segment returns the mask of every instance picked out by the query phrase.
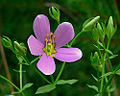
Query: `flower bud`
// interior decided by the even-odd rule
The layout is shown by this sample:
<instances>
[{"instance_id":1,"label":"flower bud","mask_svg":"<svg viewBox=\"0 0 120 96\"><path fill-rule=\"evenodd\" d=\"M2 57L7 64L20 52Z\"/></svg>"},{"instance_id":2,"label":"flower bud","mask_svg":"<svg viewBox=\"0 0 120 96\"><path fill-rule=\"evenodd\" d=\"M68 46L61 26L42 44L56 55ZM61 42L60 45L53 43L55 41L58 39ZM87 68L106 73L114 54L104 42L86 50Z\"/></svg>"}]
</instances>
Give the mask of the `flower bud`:
<instances>
[{"instance_id":1,"label":"flower bud","mask_svg":"<svg viewBox=\"0 0 120 96\"><path fill-rule=\"evenodd\" d=\"M92 32L92 36L95 41L99 41L99 34L97 28L93 28Z\"/></svg>"},{"instance_id":2,"label":"flower bud","mask_svg":"<svg viewBox=\"0 0 120 96\"><path fill-rule=\"evenodd\" d=\"M100 72L102 69L102 65L100 63L100 59L98 53L99 52L95 52L93 57L92 53L90 57L91 62L91 66L92 65L94 69L98 70L98 68Z\"/></svg>"},{"instance_id":3,"label":"flower bud","mask_svg":"<svg viewBox=\"0 0 120 96\"><path fill-rule=\"evenodd\" d=\"M110 39L111 39L115 32L116 32L117 28L117 26L114 27L112 16L110 16L108 22L106 30L106 34L109 40Z\"/></svg>"},{"instance_id":4,"label":"flower bud","mask_svg":"<svg viewBox=\"0 0 120 96\"><path fill-rule=\"evenodd\" d=\"M26 49L27 49L24 45L24 43L20 43L20 44L16 41L14 41L14 47L17 53L21 55L26 55Z\"/></svg>"},{"instance_id":5,"label":"flower bud","mask_svg":"<svg viewBox=\"0 0 120 96\"><path fill-rule=\"evenodd\" d=\"M100 16L95 16L97 17L87 19L83 24L83 31L85 30L89 30L92 26L93 28L93 25L97 23L100 18Z\"/></svg>"},{"instance_id":6,"label":"flower bud","mask_svg":"<svg viewBox=\"0 0 120 96\"><path fill-rule=\"evenodd\" d=\"M105 32L102 28L100 24L98 22L97 26L97 30L99 34L99 39L102 41L104 41L105 36Z\"/></svg>"},{"instance_id":7,"label":"flower bud","mask_svg":"<svg viewBox=\"0 0 120 96\"><path fill-rule=\"evenodd\" d=\"M59 23L60 21L60 11L58 7L51 7L50 9L49 7L49 12L50 16L54 19Z\"/></svg>"},{"instance_id":8,"label":"flower bud","mask_svg":"<svg viewBox=\"0 0 120 96\"><path fill-rule=\"evenodd\" d=\"M8 38L10 37L4 36L1 40L1 41L3 45L4 46L10 49L14 46L12 46L12 41Z\"/></svg>"}]
</instances>

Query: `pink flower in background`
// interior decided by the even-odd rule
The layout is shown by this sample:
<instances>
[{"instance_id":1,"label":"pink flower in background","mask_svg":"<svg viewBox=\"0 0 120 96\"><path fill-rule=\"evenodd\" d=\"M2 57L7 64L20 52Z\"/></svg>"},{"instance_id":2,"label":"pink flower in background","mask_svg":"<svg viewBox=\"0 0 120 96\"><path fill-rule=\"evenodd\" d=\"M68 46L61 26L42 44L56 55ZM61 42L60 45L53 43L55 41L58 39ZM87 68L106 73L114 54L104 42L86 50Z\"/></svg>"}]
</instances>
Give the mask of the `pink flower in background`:
<instances>
[{"instance_id":1,"label":"pink flower in background","mask_svg":"<svg viewBox=\"0 0 120 96\"><path fill-rule=\"evenodd\" d=\"M68 62L73 62L78 60L82 57L82 53L80 49L76 48L59 48L70 42L74 37L74 29L71 23L65 22L64 22L59 25L53 35L50 30L50 26L48 18L45 15L41 14L37 16L34 21L33 28L36 38L32 35L28 38L28 44L30 51L32 55L38 56L42 55L42 56L38 62L37 64L37 68L44 74L46 75L50 75L54 73L56 68L55 62L54 59L55 58L61 61Z\"/></svg>"}]
</instances>

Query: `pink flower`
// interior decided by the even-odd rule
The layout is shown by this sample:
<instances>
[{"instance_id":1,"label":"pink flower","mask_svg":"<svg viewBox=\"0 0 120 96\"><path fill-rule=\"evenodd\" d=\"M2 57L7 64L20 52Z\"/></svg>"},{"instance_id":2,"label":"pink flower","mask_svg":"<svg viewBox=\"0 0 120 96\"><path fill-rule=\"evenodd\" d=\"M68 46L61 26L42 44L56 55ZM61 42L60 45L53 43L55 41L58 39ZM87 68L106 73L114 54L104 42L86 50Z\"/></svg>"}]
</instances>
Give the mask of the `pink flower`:
<instances>
[{"instance_id":1,"label":"pink flower","mask_svg":"<svg viewBox=\"0 0 120 96\"><path fill-rule=\"evenodd\" d=\"M70 42L74 37L74 29L71 23L65 22L64 22L59 25L54 33L50 33L50 26L49 21L46 15L41 14L37 16L34 21L33 28L36 38L32 35L28 38L28 44L30 51L32 55L38 56L42 55L42 56L38 62L37 64L37 68L44 74L46 75L50 75L54 73L56 68L55 62L54 59L55 58L61 61L68 62L72 62L76 61L82 57L82 53L80 49L76 48L59 48Z\"/></svg>"}]
</instances>

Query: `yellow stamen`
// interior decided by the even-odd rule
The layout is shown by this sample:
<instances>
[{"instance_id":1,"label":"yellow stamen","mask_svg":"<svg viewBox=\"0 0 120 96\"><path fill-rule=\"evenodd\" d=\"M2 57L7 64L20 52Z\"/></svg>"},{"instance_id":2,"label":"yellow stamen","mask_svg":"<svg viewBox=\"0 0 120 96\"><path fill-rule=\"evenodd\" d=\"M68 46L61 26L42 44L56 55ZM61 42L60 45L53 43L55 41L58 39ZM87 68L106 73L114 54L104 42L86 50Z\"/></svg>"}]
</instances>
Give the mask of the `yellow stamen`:
<instances>
[{"instance_id":1,"label":"yellow stamen","mask_svg":"<svg viewBox=\"0 0 120 96\"><path fill-rule=\"evenodd\" d=\"M46 37L45 41L48 42L48 39Z\"/></svg>"},{"instance_id":2,"label":"yellow stamen","mask_svg":"<svg viewBox=\"0 0 120 96\"><path fill-rule=\"evenodd\" d=\"M49 39L50 43L52 43L52 41L53 40Z\"/></svg>"},{"instance_id":3,"label":"yellow stamen","mask_svg":"<svg viewBox=\"0 0 120 96\"><path fill-rule=\"evenodd\" d=\"M49 34L48 35L47 33L46 38L48 38Z\"/></svg>"},{"instance_id":4,"label":"yellow stamen","mask_svg":"<svg viewBox=\"0 0 120 96\"><path fill-rule=\"evenodd\" d=\"M54 33L50 33L50 36L54 35L52 34Z\"/></svg>"},{"instance_id":5,"label":"yellow stamen","mask_svg":"<svg viewBox=\"0 0 120 96\"><path fill-rule=\"evenodd\" d=\"M55 39L55 35L53 35L53 39Z\"/></svg>"}]
</instances>

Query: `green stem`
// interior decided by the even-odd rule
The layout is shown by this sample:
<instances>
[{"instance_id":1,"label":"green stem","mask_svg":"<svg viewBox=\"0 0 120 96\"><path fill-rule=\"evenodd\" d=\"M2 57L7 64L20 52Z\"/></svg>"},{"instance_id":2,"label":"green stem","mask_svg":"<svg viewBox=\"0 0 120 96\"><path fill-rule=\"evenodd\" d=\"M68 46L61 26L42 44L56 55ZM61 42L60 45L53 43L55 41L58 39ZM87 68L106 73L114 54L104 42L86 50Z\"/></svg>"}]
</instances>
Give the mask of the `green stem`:
<instances>
[{"instance_id":1,"label":"green stem","mask_svg":"<svg viewBox=\"0 0 120 96\"><path fill-rule=\"evenodd\" d=\"M113 73L113 67L109 57L109 54L107 54L107 59L109 64L112 71Z\"/></svg>"},{"instance_id":2,"label":"green stem","mask_svg":"<svg viewBox=\"0 0 120 96\"><path fill-rule=\"evenodd\" d=\"M63 62L62 66L58 75L55 81L56 84L59 79L62 73L65 66L66 62Z\"/></svg>"},{"instance_id":3,"label":"green stem","mask_svg":"<svg viewBox=\"0 0 120 96\"><path fill-rule=\"evenodd\" d=\"M45 76L35 68L35 71L44 79L47 83L51 84L51 82L47 80Z\"/></svg>"},{"instance_id":4,"label":"green stem","mask_svg":"<svg viewBox=\"0 0 120 96\"><path fill-rule=\"evenodd\" d=\"M53 75L49 76L51 77L51 80L54 84L54 79Z\"/></svg>"},{"instance_id":5,"label":"green stem","mask_svg":"<svg viewBox=\"0 0 120 96\"><path fill-rule=\"evenodd\" d=\"M102 92L104 80L104 77L102 77L101 82L101 85L100 92ZM104 70L105 66L105 62L103 62L102 71L102 76L105 74L105 68Z\"/></svg>"},{"instance_id":6,"label":"green stem","mask_svg":"<svg viewBox=\"0 0 120 96\"><path fill-rule=\"evenodd\" d=\"M111 81L115 74L113 74L112 74L109 79L104 88L100 94L102 95L105 91L107 87L111 82ZM119 69L120 69L120 63L113 72L114 73Z\"/></svg>"},{"instance_id":7,"label":"green stem","mask_svg":"<svg viewBox=\"0 0 120 96\"><path fill-rule=\"evenodd\" d=\"M23 57L25 62L28 64L32 65L35 70L47 83L51 84L51 82L46 79L44 75L37 70L32 64L33 63L39 59L37 58L41 58L40 57L36 58L30 62L27 58L28 57Z\"/></svg>"},{"instance_id":8,"label":"green stem","mask_svg":"<svg viewBox=\"0 0 120 96\"><path fill-rule=\"evenodd\" d=\"M16 89L19 91L21 90L14 84L6 78L4 76L0 75L0 78L4 79L4 80L10 84Z\"/></svg>"},{"instance_id":9,"label":"green stem","mask_svg":"<svg viewBox=\"0 0 120 96\"><path fill-rule=\"evenodd\" d=\"M22 91L22 64L20 64L20 88Z\"/></svg>"},{"instance_id":10,"label":"green stem","mask_svg":"<svg viewBox=\"0 0 120 96\"><path fill-rule=\"evenodd\" d=\"M41 58L39 57L36 58L30 62L30 65L34 63L39 59Z\"/></svg>"},{"instance_id":11,"label":"green stem","mask_svg":"<svg viewBox=\"0 0 120 96\"><path fill-rule=\"evenodd\" d=\"M69 46L71 47L72 45L80 34L84 32L83 31L82 29L75 37L71 42Z\"/></svg>"}]
</instances>

